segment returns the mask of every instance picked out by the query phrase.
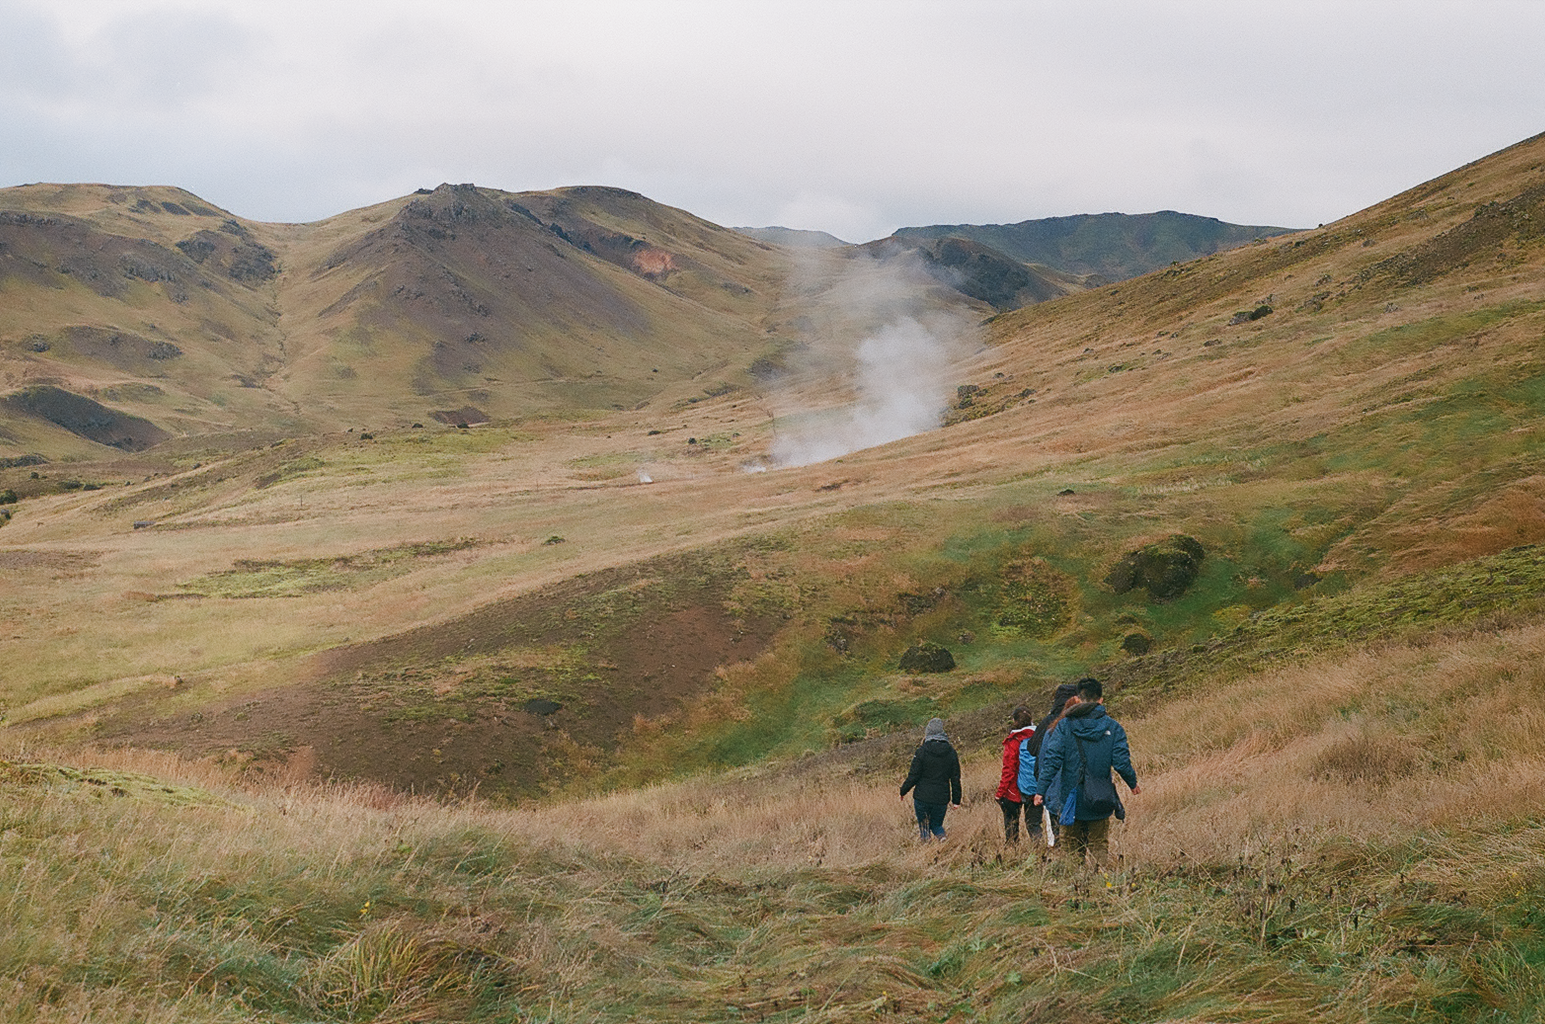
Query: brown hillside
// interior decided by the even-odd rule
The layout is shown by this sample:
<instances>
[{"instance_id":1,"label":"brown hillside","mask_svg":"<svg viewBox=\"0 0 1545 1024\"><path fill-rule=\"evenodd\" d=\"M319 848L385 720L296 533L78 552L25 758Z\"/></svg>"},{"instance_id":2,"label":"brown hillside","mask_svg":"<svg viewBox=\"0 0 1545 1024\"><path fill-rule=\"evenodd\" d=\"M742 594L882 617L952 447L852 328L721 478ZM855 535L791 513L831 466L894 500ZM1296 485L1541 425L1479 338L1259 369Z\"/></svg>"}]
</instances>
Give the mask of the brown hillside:
<instances>
[{"instance_id":1,"label":"brown hillside","mask_svg":"<svg viewBox=\"0 0 1545 1024\"><path fill-rule=\"evenodd\" d=\"M1184 264L1095 292L1006 314L993 323L994 349L979 372L1005 368L1036 392L1036 409L976 427L978 441L1011 460L1008 445L1033 463L1074 454L1078 462L1116 466L1163 453L1176 464L1169 481L1199 476L1179 466L1207 451L1300 447L1319 453L1320 474L1357 468L1401 510L1361 526L1333 551L1327 565L1438 564L1541 537L1536 512L1511 525L1457 527L1450 518L1487 502L1537 504L1541 490L1518 436L1495 437L1496 423L1473 422L1492 401L1524 413L1545 369L1538 340L1545 332L1545 136L1538 136L1332 224ZM1370 465L1337 467L1337 445L1362 448L1378 430ZM1421 453L1441 445L1443 476L1425 479ZM1254 320L1240 316L1263 307L1272 311ZM1536 429L1526 415L1519 429Z\"/></svg>"},{"instance_id":2,"label":"brown hillside","mask_svg":"<svg viewBox=\"0 0 1545 1024\"><path fill-rule=\"evenodd\" d=\"M548 409L630 407L704 376L708 384L737 377L763 351L765 315L781 276L777 251L703 223L687 240L659 229L653 243L641 240L651 223L611 214L604 223L588 219L574 204L585 194L517 195L449 184L401 203L378 227L337 238L335 229L296 230L284 284L293 358L275 388L303 405L353 410L360 419L402 421L402 397L422 409L474 407L491 417ZM685 282L702 276L715 242L747 256L740 280L717 280L718 291L739 299L710 309ZM692 220L634 196L644 216L667 222Z\"/></svg>"},{"instance_id":3,"label":"brown hillside","mask_svg":"<svg viewBox=\"0 0 1545 1024\"><path fill-rule=\"evenodd\" d=\"M779 250L633 196L630 208L609 210L586 191L523 198L556 217L544 223L512 195L456 185L309 225L265 225L243 221L177 190L82 186L26 186L0 193L0 367L5 391L40 385L58 387L181 435L240 429L286 430L427 419L438 408L480 408L485 417L535 410L630 406L670 388L694 391L741 374L766 348L764 317L786 275ZM11 416L1 427L17 456L33 450L55 458L96 449L53 421ZM637 260L623 260L624 238L637 241Z\"/></svg>"},{"instance_id":4,"label":"brown hillside","mask_svg":"<svg viewBox=\"0 0 1545 1024\"><path fill-rule=\"evenodd\" d=\"M478 422L536 412L616 410L747 384L754 368L782 365L780 356L811 341L806 315L824 300L808 293L809 271L796 254L621 190L593 187L516 194L452 184L308 225L263 224L242 220L176 189L39 185L0 191L0 390L52 386L186 437L243 430L293 432L442 420ZM9 402L0 437L10 457L33 453L61 459L102 451L97 440ZM974 304L958 291L943 287L928 299L942 308ZM848 344L846 320L828 315L819 329Z\"/></svg>"}]
</instances>

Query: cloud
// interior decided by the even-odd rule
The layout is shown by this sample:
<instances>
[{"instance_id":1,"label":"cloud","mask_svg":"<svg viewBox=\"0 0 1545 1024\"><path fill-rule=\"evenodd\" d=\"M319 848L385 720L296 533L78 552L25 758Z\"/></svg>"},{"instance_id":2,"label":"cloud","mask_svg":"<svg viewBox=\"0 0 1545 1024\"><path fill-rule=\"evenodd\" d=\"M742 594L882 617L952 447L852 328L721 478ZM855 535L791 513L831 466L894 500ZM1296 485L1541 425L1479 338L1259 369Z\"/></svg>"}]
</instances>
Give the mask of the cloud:
<instances>
[{"instance_id":1,"label":"cloud","mask_svg":"<svg viewBox=\"0 0 1545 1024\"><path fill-rule=\"evenodd\" d=\"M1545 86L1534 51L1545 32L1545 5L1529 0L1256 3L1111 0L1076 5L1025 0L962 0L958 3L654 2L443 0L439 3L272 0L0 0L8 56L0 67L0 122L13 142L0 157L4 180L154 181L188 187L244 216L276 220L314 219L449 179L521 191L579 183L617 184L725 224L789 223L863 241L907 224L997 222L1087 212L1177 209L1246 223L1311 224L1341 216L1538 131ZM1429 68L1442 87L1413 87L1410 68Z\"/></svg>"}]
</instances>

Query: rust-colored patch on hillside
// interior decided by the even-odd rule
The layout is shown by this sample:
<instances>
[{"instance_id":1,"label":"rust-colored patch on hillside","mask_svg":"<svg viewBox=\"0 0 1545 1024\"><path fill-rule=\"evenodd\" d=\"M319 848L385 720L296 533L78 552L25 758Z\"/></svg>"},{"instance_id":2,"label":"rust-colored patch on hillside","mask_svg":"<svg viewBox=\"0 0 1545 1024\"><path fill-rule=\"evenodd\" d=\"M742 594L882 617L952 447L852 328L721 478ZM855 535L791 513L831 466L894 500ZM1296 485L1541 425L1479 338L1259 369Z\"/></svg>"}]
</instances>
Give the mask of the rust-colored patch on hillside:
<instances>
[{"instance_id":1,"label":"rust-colored patch on hillside","mask_svg":"<svg viewBox=\"0 0 1545 1024\"><path fill-rule=\"evenodd\" d=\"M632 262L634 269L641 274L650 277L660 277L676 269L674 257L670 252L654 247L645 247L634 252Z\"/></svg>"}]
</instances>

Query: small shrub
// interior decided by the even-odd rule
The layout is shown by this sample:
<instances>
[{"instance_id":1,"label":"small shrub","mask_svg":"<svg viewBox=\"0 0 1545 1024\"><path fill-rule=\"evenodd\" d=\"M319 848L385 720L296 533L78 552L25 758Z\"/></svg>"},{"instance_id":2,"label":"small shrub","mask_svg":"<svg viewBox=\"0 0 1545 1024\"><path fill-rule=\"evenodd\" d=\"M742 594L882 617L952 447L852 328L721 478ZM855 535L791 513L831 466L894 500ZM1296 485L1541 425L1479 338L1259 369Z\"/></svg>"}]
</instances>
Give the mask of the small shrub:
<instances>
[{"instance_id":1,"label":"small shrub","mask_svg":"<svg viewBox=\"0 0 1545 1024\"><path fill-rule=\"evenodd\" d=\"M1153 643L1152 638L1143 632L1131 632L1123 636L1121 643L1122 650L1130 654L1138 656L1148 653L1152 649Z\"/></svg>"},{"instance_id":2,"label":"small shrub","mask_svg":"<svg viewBox=\"0 0 1545 1024\"><path fill-rule=\"evenodd\" d=\"M15 491L11 489L0 491L0 505L7 504L16 504L19 500Z\"/></svg>"}]
</instances>

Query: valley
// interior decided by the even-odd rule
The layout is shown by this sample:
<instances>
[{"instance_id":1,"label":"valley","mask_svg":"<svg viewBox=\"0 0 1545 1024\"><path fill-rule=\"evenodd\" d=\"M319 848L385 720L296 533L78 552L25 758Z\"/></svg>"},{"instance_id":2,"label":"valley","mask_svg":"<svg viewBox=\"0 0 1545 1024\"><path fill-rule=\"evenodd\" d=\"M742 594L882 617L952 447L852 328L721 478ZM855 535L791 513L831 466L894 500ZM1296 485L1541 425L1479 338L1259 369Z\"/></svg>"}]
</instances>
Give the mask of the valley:
<instances>
[{"instance_id":1,"label":"valley","mask_svg":"<svg viewBox=\"0 0 1545 1024\"><path fill-rule=\"evenodd\" d=\"M1535 137L1323 227L1255 240L1108 284L1074 268L1041 274L1002 249L779 246L609 188L515 194L449 185L307 226L251 224L176 190L34 185L0 192L0 515L0 783L9 803L0 840L13 880L60 892L57 919L87 922L71 940L13 897L8 1011L15 1020L1215 1020L1529 1020L1545 1002L1540 980L1541 623L1545 605L1545 137ZM990 793L1009 710L1085 673L1103 678L1145 781L1117 838L1121 869L1093 879L1003 843ZM942 716L966 763L968 801L947 846L917 849L893 791L924 723ZM925 641L951 650L951 672L903 672L902 653ZM1179 584L1143 577L1143 564L1192 551ZM125 934L155 967L113 966Z\"/></svg>"}]
</instances>

